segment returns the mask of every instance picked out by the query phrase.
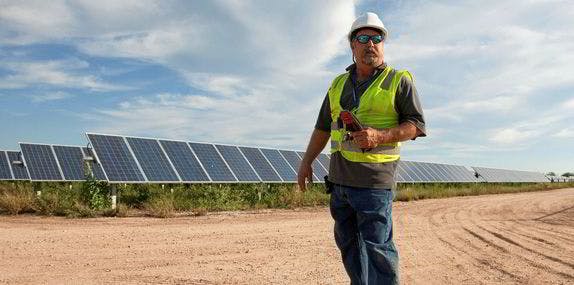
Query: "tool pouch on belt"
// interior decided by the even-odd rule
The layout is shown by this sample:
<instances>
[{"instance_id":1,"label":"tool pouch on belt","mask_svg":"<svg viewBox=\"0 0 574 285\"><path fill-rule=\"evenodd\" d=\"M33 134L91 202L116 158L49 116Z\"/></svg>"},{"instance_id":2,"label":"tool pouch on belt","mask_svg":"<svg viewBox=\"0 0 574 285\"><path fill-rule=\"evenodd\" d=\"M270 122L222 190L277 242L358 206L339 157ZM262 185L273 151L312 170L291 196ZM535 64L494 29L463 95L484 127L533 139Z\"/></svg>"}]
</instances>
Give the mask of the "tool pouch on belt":
<instances>
[{"instance_id":1,"label":"tool pouch on belt","mask_svg":"<svg viewBox=\"0 0 574 285\"><path fill-rule=\"evenodd\" d=\"M328 180L328 176L327 175L325 176L324 177L326 192L327 194L331 194L333 185L333 183Z\"/></svg>"}]
</instances>

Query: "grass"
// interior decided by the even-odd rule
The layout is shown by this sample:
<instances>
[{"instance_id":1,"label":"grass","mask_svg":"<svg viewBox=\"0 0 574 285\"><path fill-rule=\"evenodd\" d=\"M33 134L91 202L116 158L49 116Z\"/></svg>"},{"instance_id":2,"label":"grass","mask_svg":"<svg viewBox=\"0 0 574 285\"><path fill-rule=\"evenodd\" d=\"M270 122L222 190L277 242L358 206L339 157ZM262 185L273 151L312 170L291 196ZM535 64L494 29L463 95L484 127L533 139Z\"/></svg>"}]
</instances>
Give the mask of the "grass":
<instances>
[{"instance_id":1,"label":"grass","mask_svg":"<svg viewBox=\"0 0 574 285\"><path fill-rule=\"evenodd\" d=\"M574 187L574 183L434 183L430 184L400 184L395 193L395 201L407 201L425 199L445 198L459 196L471 196L491 194L499 194L538 191Z\"/></svg>"},{"instance_id":2,"label":"grass","mask_svg":"<svg viewBox=\"0 0 574 285\"><path fill-rule=\"evenodd\" d=\"M30 189L26 189L26 187L20 187L20 185L12 187L9 187L5 185L0 185L0 209L2 209L8 213L14 215L24 212L31 211L33 210L34 198L34 193Z\"/></svg>"},{"instance_id":3,"label":"grass","mask_svg":"<svg viewBox=\"0 0 574 285\"><path fill-rule=\"evenodd\" d=\"M81 183L47 183L33 184L29 182L0 182L0 212L14 215L22 213L34 213L40 215L52 215L76 218L81 217L114 216L121 217L139 215L145 215L162 218L167 218L182 214L200 216L215 211L233 211L242 210L328 206L330 197L325 191L322 184L311 185L306 192L298 191L293 184L193 184L165 186L144 184L117 185L118 203L116 209L111 209L109 202L110 185L88 182ZM437 183L433 184L399 184L395 192L395 201L403 201L477 195L537 191L561 188L574 187L574 183ZM35 190L40 190L41 195L36 195Z\"/></svg>"}]
</instances>

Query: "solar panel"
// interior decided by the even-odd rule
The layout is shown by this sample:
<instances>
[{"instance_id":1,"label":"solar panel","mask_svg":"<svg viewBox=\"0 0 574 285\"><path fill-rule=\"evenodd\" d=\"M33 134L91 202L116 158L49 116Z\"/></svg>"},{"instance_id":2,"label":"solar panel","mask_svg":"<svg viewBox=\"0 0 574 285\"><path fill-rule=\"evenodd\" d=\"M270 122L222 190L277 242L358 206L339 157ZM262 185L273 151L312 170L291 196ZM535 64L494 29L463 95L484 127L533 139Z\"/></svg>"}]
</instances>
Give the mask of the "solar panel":
<instances>
[{"instance_id":1,"label":"solar panel","mask_svg":"<svg viewBox=\"0 0 574 285\"><path fill-rule=\"evenodd\" d=\"M275 170L263 155L260 150L256 148L246 147L239 147L241 151L245 156L250 163L258 174L262 181L267 182L282 182L282 180Z\"/></svg>"},{"instance_id":2,"label":"solar panel","mask_svg":"<svg viewBox=\"0 0 574 285\"><path fill-rule=\"evenodd\" d=\"M89 167L91 169L91 173L97 181L98 180L107 180L103 171L100 164L96 161L95 155L93 153L90 149L86 147L82 147L82 151L85 158L86 157L92 158L92 159L85 162Z\"/></svg>"},{"instance_id":3,"label":"solar panel","mask_svg":"<svg viewBox=\"0 0 574 285\"><path fill-rule=\"evenodd\" d=\"M424 182L424 176L417 170L416 169L415 163L411 161L404 161L404 166L406 171L413 180L411 181L414 182Z\"/></svg>"},{"instance_id":4,"label":"solar panel","mask_svg":"<svg viewBox=\"0 0 574 285\"><path fill-rule=\"evenodd\" d=\"M22 154L30 175L30 180L35 181L60 181L64 180L58 163L54 155L54 151L50 145L38 144L20 143Z\"/></svg>"},{"instance_id":5,"label":"solar panel","mask_svg":"<svg viewBox=\"0 0 574 285\"><path fill-rule=\"evenodd\" d=\"M277 172L285 182L293 182L297 181L297 176L296 172L283 157L279 151L275 149L263 149L262 147L261 151Z\"/></svg>"},{"instance_id":6,"label":"solar panel","mask_svg":"<svg viewBox=\"0 0 574 285\"><path fill-rule=\"evenodd\" d=\"M436 174L428 167L427 163L421 162L414 162L416 166L423 174L426 182L433 182L438 181L438 178Z\"/></svg>"},{"instance_id":7,"label":"solar panel","mask_svg":"<svg viewBox=\"0 0 574 285\"><path fill-rule=\"evenodd\" d=\"M199 161L186 142L161 140L160 143L168 156L183 182L207 182L211 181Z\"/></svg>"},{"instance_id":8,"label":"solar panel","mask_svg":"<svg viewBox=\"0 0 574 285\"><path fill-rule=\"evenodd\" d=\"M211 179L215 182L221 182L238 181L225 162L221 157L216 148L212 144L194 143L188 143L191 147Z\"/></svg>"},{"instance_id":9,"label":"solar panel","mask_svg":"<svg viewBox=\"0 0 574 285\"><path fill-rule=\"evenodd\" d=\"M229 166L239 181L246 182L260 182L261 180L253 168L249 163L245 157L241 152L237 146L221 145L215 145L218 150Z\"/></svg>"},{"instance_id":10,"label":"solar panel","mask_svg":"<svg viewBox=\"0 0 574 285\"><path fill-rule=\"evenodd\" d=\"M315 159L312 164L313 173L317 182L324 182L324 176L328 175L328 173L326 169L319 163L317 159ZM303 158L305 153L303 152L297 152L301 158L302 159Z\"/></svg>"},{"instance_id":11,"label":"solar panel","mask_svg":"<svg viewBox=\"0 0 574 285\"><path fill-rule=\"evenodd\" d=\"M406 170L405 165L405 161L401 160L398 161L397 172L397 182L413 182L413 179L411 178Z\"/></svg>"},{"instance_id":12,"label":"solar panel","mask_svg":"<svg viewBox=\"0 0 574 285\"><path fill-rule=\"evenodd\" d=\"M30 180L27 168L24 163L21 153L17 151L7 151L8 159L9 157L10 165L11 169L14 176L14 180ZM13 162L21 162L17 164Z\"/></svg>"},{"instance_id":13,"label":"solar panel","mask_svg":"<svg viewBox=\"0 0 574 285\"><path fill-rule=\"evenodd\" d=\"M324 168L325 170L329 171L330 165L330 155L329 155L322 153L321 152L317 158Z\"/></svg>"},{"instance_id":14,"label":"solar panel","mask_svg":"<svg viewBox=\"0 0 574 285\"><path fill-rule=\"evenodd\" d=\"M466 167L458 165L449 165L454 173L456 173L458 179L457 182L476 182L476 178L474 176L474 171L469 171Z\"/></svg>"},{"instance_id":15,"label":"solar panel","mask_svg":"<svg viewBox=\"0 0 574 285\"><path fill-rule=\"evenodd\" d=\"M444 182L454 182L461 181L462 179L461 174L454 170L456 170L453 166L445 164L433 164L434 169L436 170L441 180L439 181Z\"/></svg>"},{"instance_id":16,"label":"solar panel","mask_svg":"<svg viewBox=\"0 0 574 285\"><path fill-rule=\"evenodd\" d=\"M437 182L445 182L446 178L445 174L441 169L439 165L440 164L430 163L425 163L426 166L433 176L434 180L432 181Z\"/></svg>"},{"instance_id":17,"label":"solar panel","mask_svg":"<svg viewBox=\"0 0 574 285\"><path fill-rule=\"evenodd\" d=\"M302 160L299 156L295 151L281 150L279 150L279 151L294 170L298 172L299 167ZM314 180L317 181L318 179L314 174Z\"/></svg>"},{"instance_id":18,"label":"solar panel","mask_svg":"<svg viewBox=\"0 0 574 285\"><path fill-rule=\"evenodd\" d=\"M12 172L10 168L10 163L6 151L0 151L0 180L13 180L13 177Z\"/></svg>"},{"instance_id":19,"label":"solar panel","mask_svg":"<svg viewBox=\"0 0 574 285\"><path fill-rule=\"evenodd\" d=\"M146 177L149 182L179 182L181 181L173 168L171 163L162 149L158 141L154 139L149 139L130 137L125 137L131 149Z\"/></svg>"},{"instance_id":20,"label":"solar panel","mask_svg":"<svg viewBox=\"0 0 574 285\"><path fill-rule=\"evenodd\" d=\"M487 182L548 182L548 179L542 173L526 171L511 170L490 168L478 167L471 167Z\"/></svg>"},{"instance_id":21,"label":"solar panel","mask_svg":"<svg viewBox=\"0 0 574 285\"><path fill-rule=\"evenodd\" d=\"M82 151L80 147L53 145L53 147L58 162L61 167L64 178L64 180L75 181L84 180L86 174L84 170L84 157Z\"/></svg>"},{"instance_id":22,"label":"solar panel","mask_svg":"<svg viewBox=\"0 0 574 285\"><path fill-rule=\"evenodd\" d=\"M101 165L103 170L107 177L109 182L116 183L146 182L146 178L140 169L137 163L123 137L88 133L87 135L98 161Z\"/></svg>"}]
</instances>

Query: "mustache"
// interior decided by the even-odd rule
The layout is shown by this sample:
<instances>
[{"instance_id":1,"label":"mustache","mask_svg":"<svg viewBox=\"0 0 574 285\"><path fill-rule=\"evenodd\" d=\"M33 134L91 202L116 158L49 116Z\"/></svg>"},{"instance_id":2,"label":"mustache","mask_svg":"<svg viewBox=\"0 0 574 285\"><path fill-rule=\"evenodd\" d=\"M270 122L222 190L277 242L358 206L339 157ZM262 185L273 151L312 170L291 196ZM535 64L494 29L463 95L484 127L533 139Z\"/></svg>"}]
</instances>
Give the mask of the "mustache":
<instances>
[{"instance_id":1,"label":"mustache","mask_svg":"<svg viewBox=\"0 0 574 285\"><path fill-rule=\"evenodd\" d=\"M370 54L375 54L376 52L376 50L372 48L366 48L365 47L364 52Z\"/></svg>"}]
</instances>

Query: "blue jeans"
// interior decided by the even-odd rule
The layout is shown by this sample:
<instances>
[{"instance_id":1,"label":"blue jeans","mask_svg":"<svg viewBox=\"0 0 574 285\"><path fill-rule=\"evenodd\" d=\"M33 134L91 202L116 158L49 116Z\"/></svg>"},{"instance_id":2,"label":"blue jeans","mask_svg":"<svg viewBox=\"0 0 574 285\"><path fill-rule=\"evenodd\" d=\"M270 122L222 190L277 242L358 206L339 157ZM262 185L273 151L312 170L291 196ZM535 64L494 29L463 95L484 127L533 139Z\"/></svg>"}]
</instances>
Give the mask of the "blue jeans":
<instances>
[{"instance_id":1,"label":"blue jeans","mask_svg":"<svg viewBox=\"0 0 574 285\"><path fill-rule=\"evenodd\" d=\"M399 269L398 265L399 259L398 252L393 242L392 221L392 206L393 192L389 190L351 187L339 185L332 185L331 191L330 210L335 223L334 231L336 243L341 252L345 269L353 285L384 284L399 284Z\"/></svg>"}]
</instances>

